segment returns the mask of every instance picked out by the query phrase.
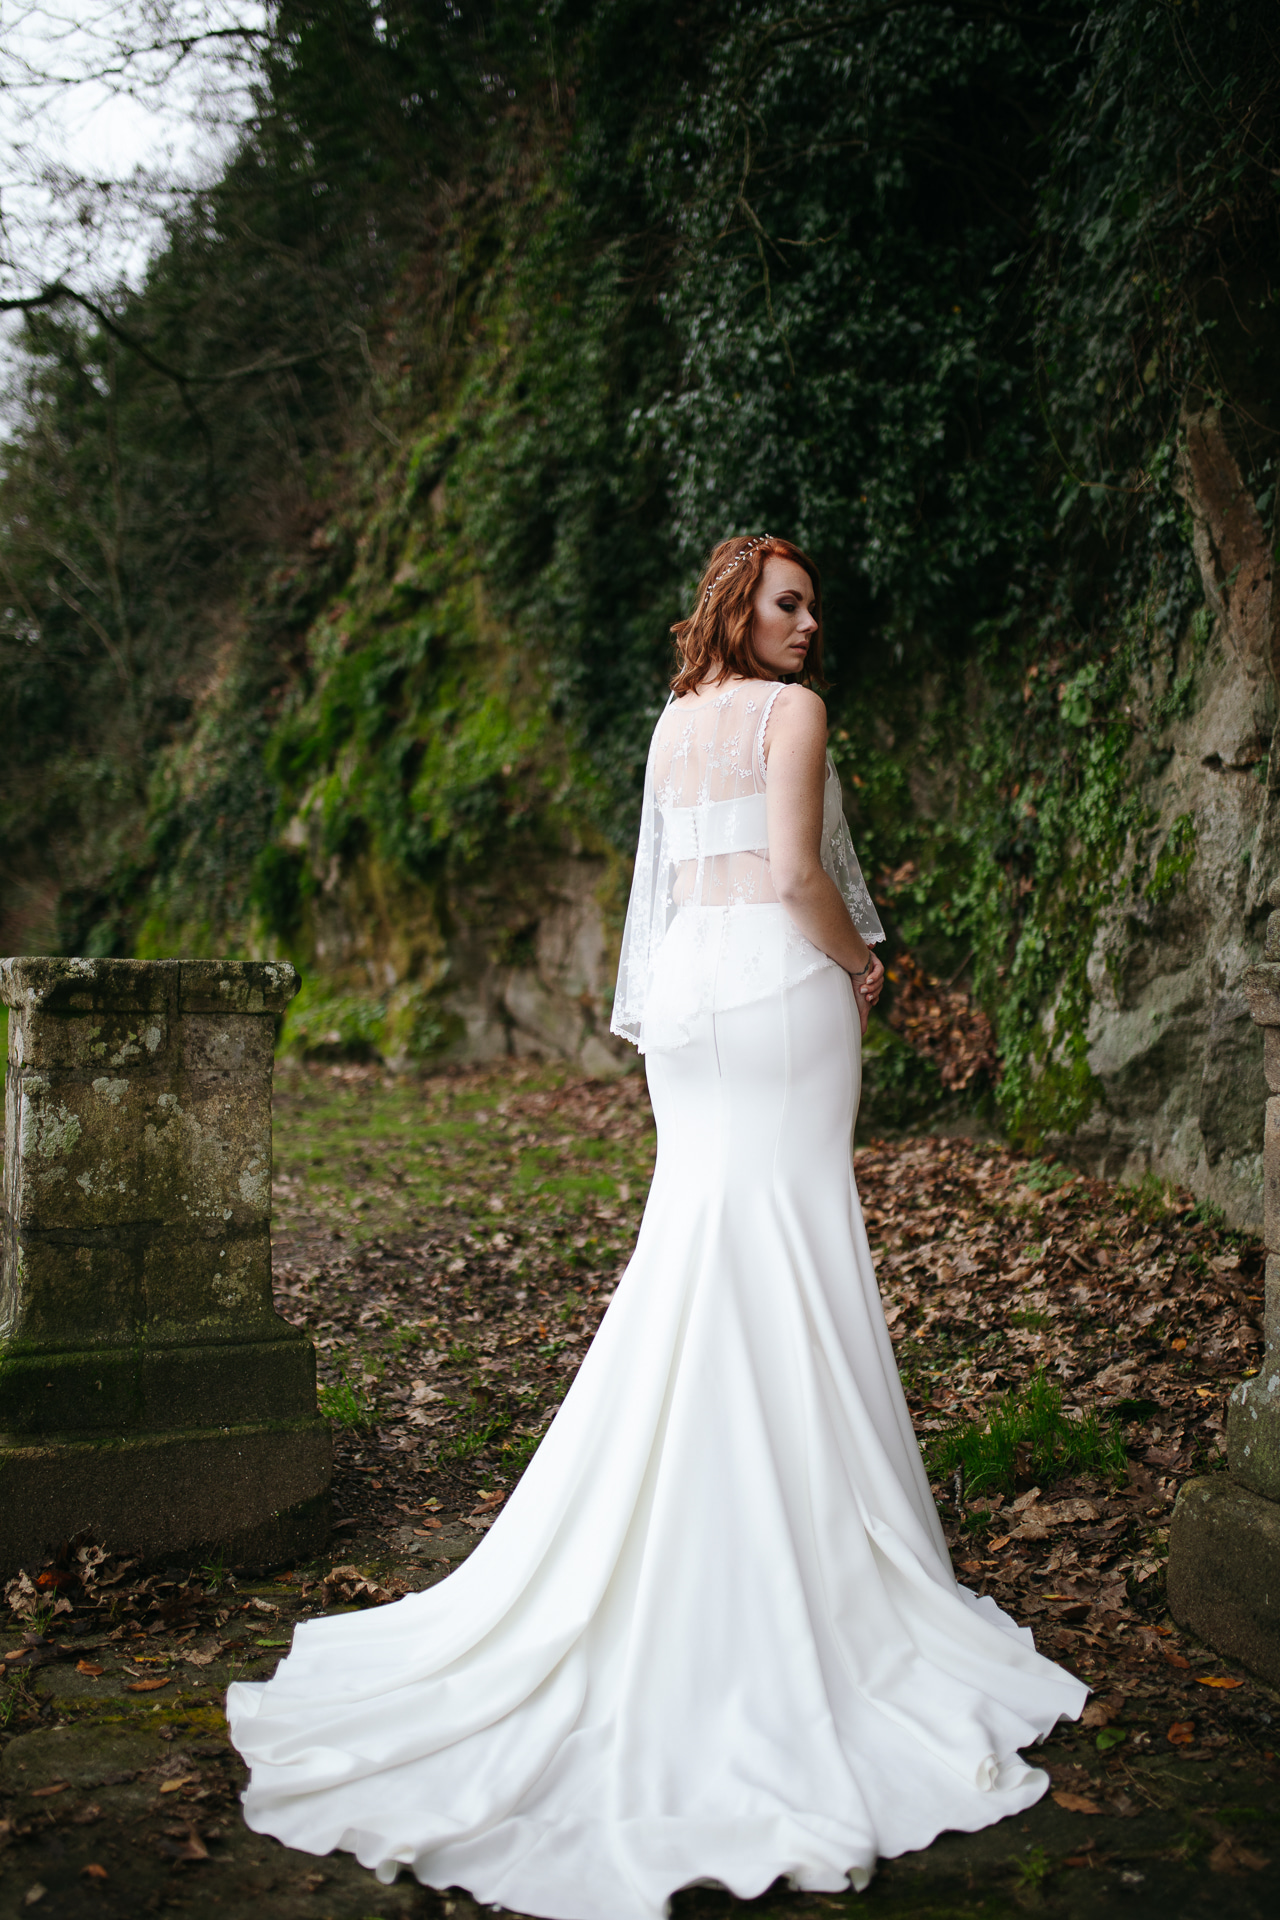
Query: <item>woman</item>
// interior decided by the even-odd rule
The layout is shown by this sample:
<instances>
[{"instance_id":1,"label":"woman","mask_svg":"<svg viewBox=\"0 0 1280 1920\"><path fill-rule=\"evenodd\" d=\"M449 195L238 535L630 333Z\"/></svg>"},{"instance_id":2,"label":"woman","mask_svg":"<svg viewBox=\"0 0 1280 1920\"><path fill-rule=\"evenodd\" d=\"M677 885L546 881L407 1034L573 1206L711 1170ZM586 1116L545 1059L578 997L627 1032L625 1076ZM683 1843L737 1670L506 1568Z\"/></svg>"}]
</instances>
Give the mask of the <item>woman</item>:
<instances>
[{"instance_id":1,"label":"woman","mask_svg":"<svg viewBox=\"0 0 1280 1920\"><path fill-rule=\"evenodd\" d=\"M974 1830L1035 1802L1048 1784L1017 1752L1083 1706L1085 1687L1035 1653L1030 1634L955 1583L895 1369L853 1178L851 1152L864 1024L883 977L867 943L883 935L847 839L818 696L801 683L822 671L817 570L789 542L727 540L713 552L692 617L677 627L682 666L654 735L613 1026L645 1048L660 1150L636 1251L568 1397L501 1517L467 1562L441 1585L377 1612L304 1623L273 1681L229 1689L231 1735L253 1771L244 1799L248 1825L315 1854L344 1847L389 1882L405 1864L424 1882L552 1920L656 1920L676 1888L707 1880L751 1898L782 1874L807 1891L866 1886L877 1858L924 1846L945 1828Z\"/></svg>"}]
</instances>

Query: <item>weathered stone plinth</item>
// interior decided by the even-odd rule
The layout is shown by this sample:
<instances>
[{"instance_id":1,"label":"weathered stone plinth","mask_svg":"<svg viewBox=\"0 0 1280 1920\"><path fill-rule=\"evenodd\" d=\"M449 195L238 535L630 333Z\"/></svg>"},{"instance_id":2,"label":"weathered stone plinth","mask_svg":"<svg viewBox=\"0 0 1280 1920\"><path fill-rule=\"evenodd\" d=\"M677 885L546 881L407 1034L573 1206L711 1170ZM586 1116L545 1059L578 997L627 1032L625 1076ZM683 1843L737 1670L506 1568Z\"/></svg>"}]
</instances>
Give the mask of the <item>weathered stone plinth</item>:
<instances>
[{"instance_id":1,"label":"weathered stone plinth","mask_svg":"<svg viewBox=\"0 0 1280 1920\"><path fill-rule=\"evenodd\" d=\"M19 959L0 961L0 998L11 1011L0 1254L0 1571L30 1565L77 1532L155 1558L218 1550L231 1560L280 1561L319 1547L327 1535L331 1453L328 1429L316 1413L314 1352L309 1341L275 1314L270 1294L271 1090L275 1019L298 989L293 968L272 963Z\"/></svg>"},{"instance_id":2,"label":"weathered stone plinth","mask_svg":"<svg viewBox=\"0 0 1280 1920\"><path fill-rule=\"evenodd\" d=\"M1245 973L1244 987L1252 1018L1263 1030L1264 1065L1271 1096L1266 1103L1264 1158L1265 1237L1267 1250L1264 1315L1266 1342L1262 1368L1232 1392L1228 1416L1228 1473L1193 1480L1180 1490L1169 1534L1168 1593L1173 1617L1220 1651L1234 1657L1274 1685L1280 1686L1280 911L1270 916L1264 962ZM1280 907L1280 886L1273 883L1268 898Z\"/></svg>"},{"instance_id":3,"label":"weathered stone plinth","mask_svg":"<svg viewBox=\"0 0 1280 1920\"><path fill-rule=\"evenodd\" d=\"M1167 1583L1170 1608L1175 1619L1217 1650L1237 1660L1274 1686L1280 1686L1280 1505L1248 1490L1231 1472L1198 1478L1181 1487L1171 1527Z\"/></svg>"}]
</instances>

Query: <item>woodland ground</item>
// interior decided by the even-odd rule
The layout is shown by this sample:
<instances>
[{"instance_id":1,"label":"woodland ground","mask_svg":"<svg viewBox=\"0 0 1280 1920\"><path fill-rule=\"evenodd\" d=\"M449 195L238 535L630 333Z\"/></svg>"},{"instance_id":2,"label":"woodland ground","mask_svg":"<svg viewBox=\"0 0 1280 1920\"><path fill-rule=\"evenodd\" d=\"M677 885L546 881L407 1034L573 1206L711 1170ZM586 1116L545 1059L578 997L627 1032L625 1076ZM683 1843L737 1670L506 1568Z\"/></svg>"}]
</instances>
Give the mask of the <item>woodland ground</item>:
<instances>
[{"instance_id":1,"label":"woodland ground","mask_svg":"<svg viewBox=\"0 0 1280 1920\"><path fill-rule=\"evenodd\" d=\"M299 1616L377 1602L444 1577L489 1525L572 1377L633 1243L654 1154L651 1115L640 1077L604 1086L529 1064L400 1080L371 1068L284 1065L277 1076L275 1272L279 1309L314 1335L336 1446L334 1541L323 1561L279 1572L173 1567L149 1574L114 1561L49 1568L37 1601L66 1600L57 1617L10 1615L0 1719L0 1920L160 1913L349 1920L476 1913L468 1897L378 1884L345 1856L312 1860L245 1833L234 1800L244 1772L227 1743L220 1701L230 1677L270 1675ZM858 1144L857 1172L907 1394L926 1449L1042 1372L1060 1386L1068 1422L1093 1411L1118 1423L1126 1465L1111 1475L1048 1477L1024 1448L1005 1487L969 1499L953 1478L935 1484L959 1570L971 1585L989 1591L1095 1690L1086 1718L1043 1749L1053 1791L1027 1816L884 1865L865 1896L799 1896L780 1888L749 1904L703 1889L676 1898L678 1920L743 1910L779 1917L816 1911L941 1916L1274 1915L1280 1893L1280 1700L1176 1629L1164 1608L1163 1557L1173 1494L1189 1474L1220 1469L1226 1393L1259 1356L1262 1250L1173 1191L1108 1188L986 1142L919 1138Z\"/></svg>"}]
</instances>

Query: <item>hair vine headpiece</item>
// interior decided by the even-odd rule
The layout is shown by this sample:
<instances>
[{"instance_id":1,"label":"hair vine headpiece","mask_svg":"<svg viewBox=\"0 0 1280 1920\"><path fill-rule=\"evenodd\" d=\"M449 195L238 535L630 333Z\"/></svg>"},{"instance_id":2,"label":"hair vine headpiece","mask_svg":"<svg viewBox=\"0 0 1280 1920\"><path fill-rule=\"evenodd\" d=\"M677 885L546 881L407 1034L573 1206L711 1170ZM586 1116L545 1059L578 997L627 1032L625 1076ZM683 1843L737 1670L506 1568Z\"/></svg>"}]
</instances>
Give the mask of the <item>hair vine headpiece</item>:
<instances>
[{"instance_id":1,"label":"hair vine headpiece","mask_svg":"<svg viewBox=\"0 0 1280 1920\"><path fill-rule=\"evenodd\" d=\"M708 585L704 598L704 606L709 600L716 584L733 571L756 550L770 543L772 536L765 535L751 538L743 549L735 556L733 560L716 575Z\"/></svg>"}]
</instances>

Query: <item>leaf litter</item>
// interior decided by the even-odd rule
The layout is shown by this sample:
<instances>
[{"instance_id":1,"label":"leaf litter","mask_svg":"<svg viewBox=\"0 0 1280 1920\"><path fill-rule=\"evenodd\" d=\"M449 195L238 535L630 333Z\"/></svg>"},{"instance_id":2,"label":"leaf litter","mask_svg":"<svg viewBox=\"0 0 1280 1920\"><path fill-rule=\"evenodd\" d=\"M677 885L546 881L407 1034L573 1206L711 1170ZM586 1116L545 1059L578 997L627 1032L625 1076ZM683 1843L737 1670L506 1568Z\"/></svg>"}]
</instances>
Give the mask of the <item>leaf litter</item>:
<instances>
[{"instance_id":1,"label":"leaf litter","mask_svg":"<svg viewBox=\"0 0 1280 1920\"><path fill-rule=\"evenodd\" d=\"M653 1123L640 1076L602 1085L525 1062L410 1081L368 1067L286 1067L277 1081L275 1267L277 1308L316 1340L322 1389L329 1389L335 1445L336 1539L356 1550L274 1580L272 1600L237 1593L237 1572L219 1565L151 1570L82 1539L6 1585L15 1644L3 1655L12 1715L2 1739L40 1719L26 1670L68 1659L92 1686L115 1681L163 1698L184 1666L197 1687L215 1658L249 1662L285 1644L297 1611L385 1604L443 1575L499 1511L570 1383L630 1254L653 1163ZM1165 1607L1164 1567L1171 1502L1184 1478L1224 1468L1226 1394L1260 1361L1263 1248L1182 1193L1155 1185L1116 1188L986 1142L923 1138L859 1145L855 1164L892 1339L959 1576L1035 1630L1037 1644L1094 1688L1081 1724L1054 1736L1048 1759L1054 1803L1084 1823L1158 1802L1139 1755L1257 1764L1274 1775L1275 1695L1177 1631ZM201 1795L203 1825L174 1829L161 1848L175 1861L203 1860L231 1783L197 1787L178 1775L168 1794ZM1266 1859L1210 1820L1207 1864L1216 1874L1253 1874Z\"/></svg>"}]
</instances>

